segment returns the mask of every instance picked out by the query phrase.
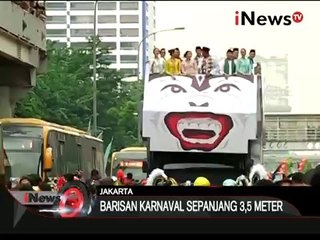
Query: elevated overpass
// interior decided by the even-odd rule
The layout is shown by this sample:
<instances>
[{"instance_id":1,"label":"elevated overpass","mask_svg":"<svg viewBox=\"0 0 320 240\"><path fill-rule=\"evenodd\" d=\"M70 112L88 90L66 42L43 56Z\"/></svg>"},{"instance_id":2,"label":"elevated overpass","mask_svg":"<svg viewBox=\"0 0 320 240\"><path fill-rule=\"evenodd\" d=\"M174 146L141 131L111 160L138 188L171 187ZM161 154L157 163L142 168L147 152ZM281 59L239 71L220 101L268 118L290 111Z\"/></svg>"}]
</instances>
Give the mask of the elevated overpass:
<instances>
[{"instance_id":1,"label":"elevated overpass","mask_svg":"<svg viewBox=\"0 0 320 240\"><path fill-rule=\"evenodd\" d=\"M320 115L302 114L267 114L265 117L265 125L264 123L265 133L264 158L264 163L272 169L274 170L280 162L282 160L291 157L297 164L302 158L306 158L314 165L320 163ZM294 167L298 167L296 163Z\"/></svg>"},{"instance_id":2,"label":"elevated overpass","mask_svg":"<svg viewBox=\"0 0 320 240\"><path fill-rule=\"evenodd\" d=\"M15 106L17 101L26 95L26 94L36 83L36 73L44 73L46 70L46 38L45 21L39 18L35 13L25 10L20 6L12 1L1 1L0 4L0 117L9 117L13 115Z\"/></svg>"}]
</instances>

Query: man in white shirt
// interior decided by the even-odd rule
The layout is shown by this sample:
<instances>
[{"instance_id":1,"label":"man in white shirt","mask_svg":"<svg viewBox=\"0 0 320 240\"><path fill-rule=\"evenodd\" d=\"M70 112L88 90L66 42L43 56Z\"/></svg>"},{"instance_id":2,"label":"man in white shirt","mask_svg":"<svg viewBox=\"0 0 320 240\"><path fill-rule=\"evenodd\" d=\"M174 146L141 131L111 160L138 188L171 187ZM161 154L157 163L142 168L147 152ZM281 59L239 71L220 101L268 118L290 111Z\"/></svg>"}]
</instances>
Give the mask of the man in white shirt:
<instances>
[{"instance_id":1,"label":"man in white shirt","mask_svg":"<svg viewBox=\"0 0 320 240\"><path fill-rule=\"evenodd\" d=\"M196 57L194 59L197 65L198 71L198 73L201 73L201 69L203 64L201 63L203 63L202 48L199 46L198 45L195 49L196 53Z\"/></svg>"}]
</instances>

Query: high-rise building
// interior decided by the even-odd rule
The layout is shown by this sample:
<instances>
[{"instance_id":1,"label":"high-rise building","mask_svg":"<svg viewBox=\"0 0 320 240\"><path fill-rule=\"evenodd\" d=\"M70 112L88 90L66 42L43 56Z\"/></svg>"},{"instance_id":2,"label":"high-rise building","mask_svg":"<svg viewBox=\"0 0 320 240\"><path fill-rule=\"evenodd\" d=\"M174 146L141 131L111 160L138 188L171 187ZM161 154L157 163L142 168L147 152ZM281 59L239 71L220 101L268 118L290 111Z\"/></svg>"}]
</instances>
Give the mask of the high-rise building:
<instances>
[{"instance_id":1,"label":"high-rise building","mask_svg":"<svg viewBox=\"0 0 320 240\"><path fill-rule=\"evenodd\" d=\"M109 58L111 63L110 67L121 70L128 75L136 75L138 66L137 62L138 54L138 44L143 38L154 31L156 22L155 19L155 1L98 1L97 12L97 26L98 34L101 38L104 45L112 49ZM81 47L88 42L88 37L93 36L94 22L94 1L51 1L46 1L47 27L47 38L54 41L58 41L62 45L66 45L74 47ZM144 64L151 55L155 40L155 35L146 39L145 44L141 44L140 53L140 73L142 73Z\"/></svg>"}]
</instances>

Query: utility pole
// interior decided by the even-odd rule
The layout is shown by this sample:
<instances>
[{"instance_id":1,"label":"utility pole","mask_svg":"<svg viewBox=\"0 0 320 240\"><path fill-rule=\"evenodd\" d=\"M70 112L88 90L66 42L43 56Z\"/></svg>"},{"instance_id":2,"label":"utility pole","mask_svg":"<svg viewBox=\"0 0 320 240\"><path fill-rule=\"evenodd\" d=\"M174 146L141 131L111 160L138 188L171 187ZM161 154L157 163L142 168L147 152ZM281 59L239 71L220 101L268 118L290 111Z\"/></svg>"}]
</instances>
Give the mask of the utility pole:
<instances>
[{"instance_id":1,"label":"utility pole","mask_svg":"<svg viewBox=\"0 0 320 240\"><path fill-rule=\"evenodd\" d=\"M98 1L95 1L94 6L94 36L92 41L93 47L93 135L96 135L97 133L97 83L96 85L97 77L97 64L96 60L97 42L97 9Z\"/></svg>"}]
</instances>

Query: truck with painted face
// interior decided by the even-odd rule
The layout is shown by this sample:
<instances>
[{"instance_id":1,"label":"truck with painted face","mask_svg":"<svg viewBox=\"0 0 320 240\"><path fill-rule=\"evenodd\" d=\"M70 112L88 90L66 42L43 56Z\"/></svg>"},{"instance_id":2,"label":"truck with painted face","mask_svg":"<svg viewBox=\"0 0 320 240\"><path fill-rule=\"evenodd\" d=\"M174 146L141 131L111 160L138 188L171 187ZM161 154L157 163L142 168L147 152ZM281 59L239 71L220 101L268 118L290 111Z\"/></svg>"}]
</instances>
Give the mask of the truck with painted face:
<instances>
[{"instance_id":1,"label":"truck with painted face","mask_svg":"<svg viewBox=\"0 0 320 240\"><path fill-rule=\"evenodd\" d=\"M219 182L228 177L236 177L242 174L248 174L253 164L262 161L263 130L263 119L262 88L259 76L251 75L236 75L227 77L223 75L204 75L200 74L192 76L175 75L177 76L146 74L141 122L142 126L142 137L148 148L148 166L144 166L145 170L151 171L156 168L166 169L179 181L191 180L200 175L204 175L210 179L221 178Z\"/></svg>"}]
</instances>

